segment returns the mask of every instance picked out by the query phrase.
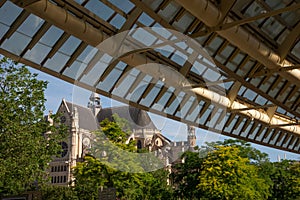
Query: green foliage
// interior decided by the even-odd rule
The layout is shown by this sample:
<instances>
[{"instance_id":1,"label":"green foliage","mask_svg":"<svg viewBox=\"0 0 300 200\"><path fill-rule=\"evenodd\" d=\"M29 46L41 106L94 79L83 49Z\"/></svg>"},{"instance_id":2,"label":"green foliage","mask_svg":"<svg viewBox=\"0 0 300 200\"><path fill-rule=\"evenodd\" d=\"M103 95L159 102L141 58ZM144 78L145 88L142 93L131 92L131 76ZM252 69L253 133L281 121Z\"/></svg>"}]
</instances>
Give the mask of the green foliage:
<instances>
[{"instance_id":1,"label":"green foliage","mask_svg":"<svg viewBox=\"0 0 300 200\"><path fill-rule=\"evenodd\" d=\"M197 199L200 195L199 190L196 189L196 187L199 183L199 179L198 178L201 168L203 160L204 159L200 157L198 153L192 152L186 152L182 155L182 159L184 159L184 163L177 164L172 168L172 172L170 176L171 179L173 183L174 191L174 196L181 199Z\"/></svg>"},{"instance_id":2,"label":"green foliage","mask_svg":"<svg viewBox=\"0 0 300 200\"><path fill-rule=\"evenodd\" d=\"M53 134L59 132L61 133L65 130L61 127L50 126L49 122L45 122L43 114L45 109L44 105L45 101L44 95L44 91L47 85L46 82L37 80L36 74L31 74L27 68L23 66L16 67L14 62L3 57L0 63L1 67L0 72L0 140L0 194L17 194L29 189L34 189L36 183L41 184L45 182L45 176L47 165L53 155L56 155L60 147L58 142L63 136L63 134ZM50 131L53 133L45 137L45 133Z\"/></svg>"},{"instance_id":3,"label":"green foliage","mask_svg":"<svg viewBox=\"0 0 300 200\"><path fill-rule=\"evenodd\" d=\"M55 186L46 185L41 188L42 198L42 200L79 200L77 196L76 192L75 192L73 187L69 187Z\"/></svg>"},{"instance_id":4,"label":"green foliage","mask_svg":"<svg viewBox=\"0 0 300 200\"><path fill-rule=\"evenodd\" d=\"M197 153L187 152L182 156L184 163L177 164L173 167L171 177L173 184L175 197L182 199L266 199L269 195L268 188L272 185L270 179L262 174L263 163L268 163L267 155L251 147L249 143L238 140L226 140L222 142L218 142L208 143L206 147L202 147Z\"/></svg>"},{"instance_id":5,"label":"green foliage","mask_svg":"<svg viewBox=\"0 0 300 200\"><path fill-rule=\"evenodd\" d=\"M269 162L268 169L269 169L265 174L265 175L269 175L273 183L273 187L271 189L272 196L268 199L277 200L282 199L289 200L293 200L300 199L300 163L298 162L287 160L283 160L282 162L270 163Z\"/></svg>"},{"instance_id":6,"label":"green foliage","mask_svg":"<svg viewBox=\"0 0 300 200\"><path fill-rule=\"evenodd\" d=\"M200 182L196 187L202 192L203 196L207 198L218 199L266 199L269 195L269 185L265 184L264 180L258 174L258 169L255 165L251 165L249 159L240 156L241 151L238 147L234 146L218 146L213 152L209 152L202 165L202 168L199 174L199 178Z\"/></svg>"},{"instance_id":7,"label":"green foliage","mask_svg":"<svg viewBox=\"0 0 300 200\"><path fill-rule=\"evenodd\" d=\"M74 170L75 182L75 189L77 192L79 199L97 199L99 190L101 187L106 188L115 188L117 197L120 199L163 199L171 197L171 188L167 184L167 177L168 175L166 171L146 172L140 164L141 161L135 148L134 143L125 143L131 132L124 133L123 130L122 125L126 124L124 120L120 125L116 121L120 122L120 119L115 116L118 119L112 122L105 120L101 123L101 131L96 132L96 142L92 145L94 146L92 154L95 156L86 156L84 162L77 164Z\"/></svg>"},{"instance_id":8,"label":"green foliage","mask_svg":"<svg viewBox=\"0 0 300 200\"><path fill-rule=\"evenodd\" d=\"M251 147L250 143L247 142L242 140L228 139L227 140L208 143L207 144L209 148L214 149L219 146L234 146L238 148L239 148L239 156L244 157L242 158L247 158L253 163L261 163L266 161L270 161L268 159L268 155L265 153L263 153L256 149L252 147Z\"/></svg>"},{"instance_id":9,"label":"green foliage","mask_svg":"<svg viewBox=\"0 0 300 200\"><path fill-rule=\"evenodd\" d=\"M167 172L163 170L155 171L157 172L139 173L132 173L120 171L113 169L108 166L103 164L99 159L94 158L90 156L86 156L84 163L79 163L74 170L75 182L75 189L77 193L79 199L84 200L90 200L97 199L99 194L98 194L100 187L107 188L116 188L116 194L119 199L137 199L135 200L144 199L169 199L171 196L171 188L167 184Z\"/></svg>"},{"instance_id":10,"label":"green foliage","mask_svg":"<svg viewBox=\"0 0 300 200\"><path fill-rule=\"evenodd\" d=\"M86 155L85 160L85 161L81 163L77 163L77 165L74 170L75 184L75 189L78 195L79 199L84 200L90 200L97 199L98 195L98 190L102 186L107 185L105 186L109 187L109 183L110 175L112 174L113 170L103 164L98 160L92 157Z\"/></svg>"}]
</instances>

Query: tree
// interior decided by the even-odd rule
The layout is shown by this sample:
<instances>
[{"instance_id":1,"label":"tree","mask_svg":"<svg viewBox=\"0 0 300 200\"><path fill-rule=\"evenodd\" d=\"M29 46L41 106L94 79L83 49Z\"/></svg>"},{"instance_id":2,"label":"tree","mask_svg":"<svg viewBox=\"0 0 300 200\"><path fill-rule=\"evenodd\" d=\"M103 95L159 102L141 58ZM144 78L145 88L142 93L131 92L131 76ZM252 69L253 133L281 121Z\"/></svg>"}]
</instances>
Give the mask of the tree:
<instances>
[{"instance_id":1,"label":"tree","mask_svg":"<svg viewBox=\"0 0 300 200\"><path fill-rule=\"evenodd\" d=\"M193 152L186 152L181 156L185 163L179 163L172 167L172 172L170 176L174 190L174 196L181 199L197 199L200 195L199 190L196 189L196 187L199 183L199 179L198 179L202 164L203 160L204 159L199 156L199 153Z\"/></svg>"},{"instance_id":2,"label":"tree","mask_svg":"<svg viewBox=\"0 0 300 200\"><path fill-rule=\"evenodd\" d=\"M84 162L77 164L74 170L75 186L79 199L97 199L99 188L116 188L116 196L120 199L162 199L169 198L171 194L171 188L167 184L167 171L147 172L146 173L141 164L133 142L126 143L127 137L131 134L128 132L124 133L122 125L126 124L124 121L115 116L116 120L112 122L105 119L101 124L101 131L95 132L96 137L96 141L93 145L92 156L86 156ZM118 123L120 120L122 123Z\"/></svg>"},{"instance_id":3,"label":"tree","mask_svg":"<svg viewBox=\"0 0 300 200\"><path fill-rule=\"evenodd\" d=\"M300 162L288 160L284 160L281 162L269 163L268 167L268 171L266 171L265 175L268 175L271 179L273 183L273 184L271 188L271 192L272 196L268 199L274 200L278 200L280 199L291 200L300 199Z\"/></svg>"},{"instance_id":4,"label":"tree","mask_svg":"<svg viewBox=\"0 0 300 200\"><path fill-rule=\"evenodd\" d=\"M2 57L0 64L1 65L0 72L0 134L0 194L16 194L35 187L45 182L47 164L48 164L52 156L58 153L60 147L58 142L64 135L61 133L65 130L61 127L50 126L49 122L45 122L43 114L45 109L44 104L45 103L44 92L47 85L46 82L37 80L37 74L31 74L25 66L18 66L12 61ZM45 133L49 131L56 134L52 134L45 138Z\"/></svg>"},{"instance_id":5,"label":"tree","mask_svg":"<svg viewBox=\"0 0 300 200\"><path fill-rule=\"evenodd\" d=\"M42 200L79 200L77 196L76 192L75 192L73 187L68 187L56 186L46 185L41 188Z\"/></svg>"},{"instance_id":6,"label":"tree","mask_svg":"<svg viewBox=\"0 0 300 200\"><path fill-rule=\"evenodd\" d=\"M251 164L249 159L241 156L240 157L241 151L237 146L217 146L213 152L209 152L202 165L201 173L200 171L199 176L199 183L197 187L205 198L214 199L266 199L270 196L269 189L270 186L266 183L264 179L259 176L258 169L255 165Z\"/></svg>"},{"instance_id":7,"label":"tree","mask_svg":"<svg viewBox=\"0 0 300 200\"><path fill-rule=\"evenodd\" d=\"M219 199L223 199L223 196L211 196L210 193L213 192L217 193L209 182L214 179L219 181L222 186L221 181L226 180L222 176L223 173L229 173L234 174L235 168L228 167L228 161L234 167L240 171L246 169L259 180L263 180L267 183L263 187L272 185L270 178L262 173L263 169L264 163L268 163L268 159L267 155L252 147L249 143L239 140L229 140L207 143L207 146L203 147L197 152L187 152L181 156L184 162L178 164L173 167L171 177L173 186L175 189L174 193L175 197L182 199L198 199L201 197L210 199L214 198ZM232 155L228 152L228 156L224 158L219 157L217 153L223 150L225 154L224 148L232 149L236 155ZM228 188L228 190L232 190L236 187L237 182L224 182L223 186ZM245 179L249 174L245 173L241 173L238 175L243 175ZM220 191L219 195L225 191ZM238 176L232 176L233 178Z\"/></svg>"}]
</instances>

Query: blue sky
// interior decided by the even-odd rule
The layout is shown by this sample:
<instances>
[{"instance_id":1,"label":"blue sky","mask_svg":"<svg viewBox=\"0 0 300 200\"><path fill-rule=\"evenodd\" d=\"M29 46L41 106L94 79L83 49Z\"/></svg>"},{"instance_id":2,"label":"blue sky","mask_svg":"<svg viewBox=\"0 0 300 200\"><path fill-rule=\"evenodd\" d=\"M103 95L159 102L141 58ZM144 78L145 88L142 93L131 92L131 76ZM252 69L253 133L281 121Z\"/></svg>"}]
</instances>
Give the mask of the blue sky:
<instances>
[{"instance_id":1,"label":"blue sky","mask_svg":"<svg viewBox=\"0 0 300 200\"><path fill-rule=\"evenodd\" d=\"M31 68L30 67L31 72L39 74L38 78L44 80L48 81L48 87L45 94L47 100L46 105L46 113L50 110L56 112L60 103L63 98L69 101L79 105L86 106L91 92L68 83L49 75ZM150 116L156 126L165 136L174 141L179 141L186 140L187 136L187 129L186 125L180 122L175 121L155 114L149 113ZM259 145L253 144L251 145L260 150L269 154L271 161L277 161L278 157L283 158L300 160L300 156L297 154L291 153L270 148ZM217 134L198 128L196 130L197 144L200 146L208 142L222 140L226 139L227 137ZM106 97L101 96L102 107L109 107L118 106L123 104Z\"/></svg>"}]
</instances>

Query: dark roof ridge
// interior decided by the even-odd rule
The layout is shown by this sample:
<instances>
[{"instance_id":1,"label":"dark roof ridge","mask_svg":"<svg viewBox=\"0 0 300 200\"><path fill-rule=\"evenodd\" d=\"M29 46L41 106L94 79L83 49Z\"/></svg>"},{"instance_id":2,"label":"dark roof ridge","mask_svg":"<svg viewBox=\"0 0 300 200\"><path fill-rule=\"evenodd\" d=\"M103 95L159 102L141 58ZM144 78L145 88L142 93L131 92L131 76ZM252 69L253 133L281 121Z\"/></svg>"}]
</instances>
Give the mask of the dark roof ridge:
<instances>
[{"instance_id":1,"label":"dark roof ridge","mask_svg":"<svg viewBox=\"0 0 300 200\"><path fill-rule=\"evenodd\" d=\"M92 112L89 108L82 105L77 104L69 101L65 100L66 103L69 104L67 103L74 105L72 106L77 106L82 108L90 110Z\"/></svg>"}]
</instances>

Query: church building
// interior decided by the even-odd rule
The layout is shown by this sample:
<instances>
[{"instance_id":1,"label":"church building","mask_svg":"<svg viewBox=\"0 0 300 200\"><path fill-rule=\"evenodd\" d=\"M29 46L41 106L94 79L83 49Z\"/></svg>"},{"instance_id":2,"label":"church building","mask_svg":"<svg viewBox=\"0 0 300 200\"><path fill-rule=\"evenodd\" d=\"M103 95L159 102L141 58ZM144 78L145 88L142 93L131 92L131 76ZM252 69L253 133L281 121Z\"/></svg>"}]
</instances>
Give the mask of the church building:
<instances>
[{"instance_id":1,"label":"church building","mask_svg":"<svg viewBox=\"0 0 300 200\"><path fill-rule=\"evenodd\" d=\"M161 134L152 121L147 112L130 106L122 106L107 108L102 108L99 96L94 93L92 93L87 107L74 104L63 99L57 111L61 116L60 121L68 127L68 136L65 141L61 142L62 150L60 157L55 158L50 164L49 175L51 178L51 184L56 185L67 185L71 183L73 179L72 172L72 168L75 167L77 162L81 162L84 156L91 147L91 141L93 137L93 132L100 129L100 122L105 119L113 120L112 115L116 114L120 117L125 119L129 122L132 134L127 140L135 140L138 149L145 148L151 151L155 151L159 158L163 159L166 167L171 165L171 163L176 162L182 153L188 150L193 150L196 144L195 127L189 127L187 141L173 142ZM168 151L161 151L165 146ZM45 117L50 120L50 116Z\"/></svg>"}]
</instances>

